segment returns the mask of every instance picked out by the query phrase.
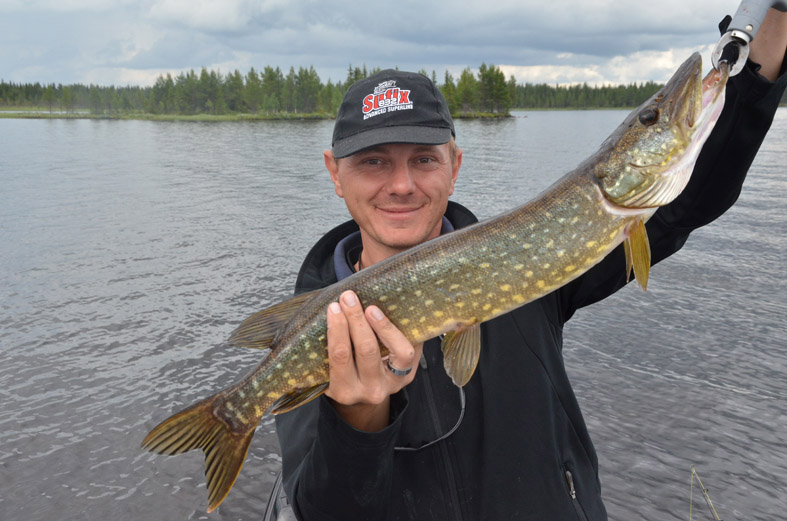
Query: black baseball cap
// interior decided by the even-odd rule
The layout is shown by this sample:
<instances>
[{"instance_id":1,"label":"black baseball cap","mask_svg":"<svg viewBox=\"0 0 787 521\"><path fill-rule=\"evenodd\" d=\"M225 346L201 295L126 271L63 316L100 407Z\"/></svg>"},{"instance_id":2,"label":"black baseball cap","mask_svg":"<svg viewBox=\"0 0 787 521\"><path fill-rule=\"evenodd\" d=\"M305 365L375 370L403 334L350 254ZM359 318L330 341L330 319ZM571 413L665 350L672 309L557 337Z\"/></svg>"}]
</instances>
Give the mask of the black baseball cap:
<instances>
[{"instance_id":1,"label":"black baseball cap","mask_svg":"<svg viewBox=\"0 0 787 521\"><path fill-rule=\"evenodd\" d=\"M419 73L404 72L388 69L354 83L345 94L335 122L332 143L334 157L339 158L347 157L367 148L388 143L402 143L434 145L447 143L455 133L453 122L444 96L430 79Z\"/></svg>"}]
</instances>

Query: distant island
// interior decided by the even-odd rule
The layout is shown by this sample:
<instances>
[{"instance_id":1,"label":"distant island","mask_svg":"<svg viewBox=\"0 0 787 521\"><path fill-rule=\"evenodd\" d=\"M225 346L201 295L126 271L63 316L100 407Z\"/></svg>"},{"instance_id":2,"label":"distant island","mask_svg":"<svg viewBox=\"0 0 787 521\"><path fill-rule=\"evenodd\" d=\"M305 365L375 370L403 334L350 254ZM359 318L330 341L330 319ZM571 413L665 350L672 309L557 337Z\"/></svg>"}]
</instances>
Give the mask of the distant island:
<instances>
[{"instance_id":1,"label":"distant island","mask_svg":"<svg viewBox=\"0 0 787 521\"><path fill-rule=\"evenodd\" d=\"M129 86L122 87L74 84L70 85L30 83L20 84L0 80L0 117L77 117L149 119L246 120L269 119L334 119L345 91L351 84L380 70L349 66L345 82L321 81L313 66L296 70L292 66L286 75L277 67L267 66L260 72L252 68L244 75L239 70L223 75L218 71L202 68L199 74L193 70L173 76L169 74L159 76L151 87ZM635 107L654 94L663 85L652 82L616 86L560 85L517 83L513 75L507 79L498 66L482 63L475 75L468 66L456 80L447 70L441 84L434 72L418 71L432 78L443 93L455 118L486 118L509 117L511 109L594 109Z\"/></svg>"}]
</instances>

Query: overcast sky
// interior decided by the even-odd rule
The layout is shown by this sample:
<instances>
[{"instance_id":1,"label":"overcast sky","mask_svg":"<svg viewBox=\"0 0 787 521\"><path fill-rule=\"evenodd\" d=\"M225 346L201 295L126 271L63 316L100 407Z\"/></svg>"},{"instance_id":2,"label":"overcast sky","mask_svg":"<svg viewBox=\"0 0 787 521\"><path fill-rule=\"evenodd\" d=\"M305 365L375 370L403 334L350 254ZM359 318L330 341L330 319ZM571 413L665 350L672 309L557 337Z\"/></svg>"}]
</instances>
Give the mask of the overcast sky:
<instances>
[{"instance_id":1,"label":"overcast sky","mask_svg":"<svg viewBox=\"0 0 787 521\"><path fill-rule=\"evenodd\" d=\"M727 14L735 14L739 0L554 0L418 1L358 2L298 0L0 0L0 80L19 82L151 85L160 74L204 67L226 73L238 69L244 74L252 66L259 70L266 65L280 66L286 75L290 66L314 66L322 80L345 80L347 65L436 71L441 82L446 69L456 76L467 66L477 70L482 61L500 66L507 76L514 74L519 82L569 83L586 81L591 84L665 81L683 60L696 50L702 53L707 71L709 52L718 39L717 23Z\"/></svg>"}]
</instances>

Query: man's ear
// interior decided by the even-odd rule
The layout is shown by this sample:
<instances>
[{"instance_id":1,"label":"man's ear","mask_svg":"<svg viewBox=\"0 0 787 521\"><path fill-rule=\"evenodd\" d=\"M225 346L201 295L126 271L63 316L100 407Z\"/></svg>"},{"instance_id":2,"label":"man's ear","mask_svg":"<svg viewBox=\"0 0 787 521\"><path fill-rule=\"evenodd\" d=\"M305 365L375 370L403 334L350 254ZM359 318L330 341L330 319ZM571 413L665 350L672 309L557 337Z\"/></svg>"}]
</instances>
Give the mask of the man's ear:
<instances>
[{"instance_id":1,"label":"man's ear","mask_svg":"<svg viewBox=\"0 0 787 521\"><path fill-rule=\"evenodd\" d=\"M453 162L452 167L452 171L451 188L449 194L449 196L453 194L456 181L457 181L459 169L460 169L462 161L462 152L461 148L457 148L456 155Z\"/></svg>"},{"instance_id":2,"label":"man's ear","mask_svg":"<svg viewBox=\"0 0 787 521\"><path fill-rule=\"evenodd\" d=\"M324 159L325 165L330 174L331 179L334 184L336 194L343 199L343 192L340 181L338 177L338 162L335 158L331 150L324 150Z\"/></svg>"}]
</instances>

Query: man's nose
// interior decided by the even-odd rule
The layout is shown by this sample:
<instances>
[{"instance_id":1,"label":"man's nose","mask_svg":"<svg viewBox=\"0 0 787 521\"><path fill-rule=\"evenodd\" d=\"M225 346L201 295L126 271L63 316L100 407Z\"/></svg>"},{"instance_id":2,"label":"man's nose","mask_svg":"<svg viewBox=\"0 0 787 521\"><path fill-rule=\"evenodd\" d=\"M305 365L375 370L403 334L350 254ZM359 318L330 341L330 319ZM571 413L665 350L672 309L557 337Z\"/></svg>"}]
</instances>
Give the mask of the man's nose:
<instances>
[{"instance_id":1,"label":"man's nose","mask_svg":"<svg viewBox=\"0 0 787 521\"><path fill-rule=\"evenodd\" d=\"M402 162L394 165L388 184L388 189L390 193L400 195L413 193L415 190L414 174L411 169L410 165L406 162Z\"/></svg>"}]
</instances>

